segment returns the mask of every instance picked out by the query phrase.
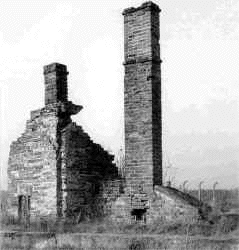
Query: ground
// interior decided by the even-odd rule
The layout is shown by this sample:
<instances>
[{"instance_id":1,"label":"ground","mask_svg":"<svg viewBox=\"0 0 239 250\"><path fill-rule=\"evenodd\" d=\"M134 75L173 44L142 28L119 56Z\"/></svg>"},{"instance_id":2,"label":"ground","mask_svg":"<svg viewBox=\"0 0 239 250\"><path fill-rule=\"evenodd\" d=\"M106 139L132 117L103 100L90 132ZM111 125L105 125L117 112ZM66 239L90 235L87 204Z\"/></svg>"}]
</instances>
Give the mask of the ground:
<instances>
[{"instance_id":1,"label":"ground","mask_svg":"<svg viewBox=\"0 0 239 250\"><path fill-rule=\"evenodd\" d=\"M228 214L215 215L212 222L204 222L189 224L184 224L168 223L161 224L157 222L150 226L139 224L126 225L121 223L113 224L106 220L102 220L91 222L86 221L78 224L72 224L72 222L64 223L59 223L55 229L53 224L49 223L39 228L33 222L30 228L24 228L24 225L13 224L11 225L6 223L0 234L2 249L69 249L161 249L238 249L239 245L239 214ZM4 221L2 218L2 226ZM42 232L38 232L40 228Z\"/></svg>"}]
</instances>

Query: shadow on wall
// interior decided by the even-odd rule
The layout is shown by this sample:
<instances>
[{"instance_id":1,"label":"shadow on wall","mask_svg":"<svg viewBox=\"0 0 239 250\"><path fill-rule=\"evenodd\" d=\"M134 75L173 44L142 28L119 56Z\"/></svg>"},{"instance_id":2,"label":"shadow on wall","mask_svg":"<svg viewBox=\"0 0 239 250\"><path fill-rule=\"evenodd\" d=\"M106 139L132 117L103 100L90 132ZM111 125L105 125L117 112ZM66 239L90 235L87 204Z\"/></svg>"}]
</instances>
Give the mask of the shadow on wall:
<instances>
[{"instance_id":1,"label":"shadow on wall","mask_svg":"<svg viewBox=\"0 0 239 250\"><path fill-rule=\"evenodd\" d=\"M102 148L99 144L95 144L90 138L82 129L81 127L71 123L65 129L62 136L62 145L65 149L65 154L63 158L64 166L61 174L63 182L62 184L63 188L63 212L68 218L72 218L78 222L82 220L86 220L107 215L110 211L111 203L119 196L122 180L118 173L118 169L115 164L112 163L114 157Z\"/></svg>"}]
</instances>

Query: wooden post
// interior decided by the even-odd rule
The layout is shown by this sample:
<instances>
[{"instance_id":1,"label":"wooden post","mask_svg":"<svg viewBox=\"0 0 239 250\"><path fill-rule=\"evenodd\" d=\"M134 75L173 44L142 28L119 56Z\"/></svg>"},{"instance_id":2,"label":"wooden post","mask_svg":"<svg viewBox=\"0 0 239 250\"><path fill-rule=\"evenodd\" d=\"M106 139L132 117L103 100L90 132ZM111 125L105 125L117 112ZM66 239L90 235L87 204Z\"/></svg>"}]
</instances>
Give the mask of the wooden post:
<instances>
[{"instance_id":1,"label":"wooden post","mask_svg":"<svg viewBox=\"0 0 239 250\"><path fill-rule=\"evenodd\" d=\"M188 184L188 180L184 181L182 186L183 188L183 192L186 192L186 186L185 188L186 184L187 182Z\"/></svg>"},{"instance_id":2,"label":"wooden post","mask_svg":"<svg viewBox=\"0 0 239 250\"><path fill-rule=\"evenodd\" d=\"M201 189L202 183L204 183L204 181L201 181L199 184L198 198L201 203L202 198L202 194Z\"/></svg>"},{"instance_id":3,"label":"wooden post","mask_svg":"<svg viewBox=\"0 0 239 250\"><path fill-rule=\"evenodd\" d=\"M213 199L212 200L214 208L216 205L216 199L215 190L217 184L218 184L217 180L213 185Z\"/></svg>"}]
</instances>

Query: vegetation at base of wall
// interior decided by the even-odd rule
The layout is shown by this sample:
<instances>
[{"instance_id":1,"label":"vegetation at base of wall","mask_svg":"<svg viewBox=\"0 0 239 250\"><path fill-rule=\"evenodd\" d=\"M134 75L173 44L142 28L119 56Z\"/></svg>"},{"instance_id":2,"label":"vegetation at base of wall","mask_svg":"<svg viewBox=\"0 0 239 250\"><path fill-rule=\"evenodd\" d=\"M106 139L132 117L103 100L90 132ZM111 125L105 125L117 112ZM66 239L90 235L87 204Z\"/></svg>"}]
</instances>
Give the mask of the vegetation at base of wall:
<instances>
[{"instance_id":1,"label":"vegetation at base of wall","mask_svg":"<svg viewBox=\"0 0 239 250\"><path fill-rule=\"evenodd\" d=\"M132 224L118 223L114 223L106 218L98 219L93 221L88 218L83 218L78 224L79 220L74 220L74 217L66 221L60 221L56 223L54 218L50 218L30 217L30 224L20 223L16 218L9 216L6 209L2 209L0 213L0 230L5 231L23 231L42 232L79 233L111 233L142 234L159 234L186 235L216 236L232 234L236 234L239 235L239 216L238 212L234 214L227 214L227 211L231 209L233 210L235 206L231 206L231 202L229 205L228 199L217 203L217 205L213 210L209 217L209 222L202 221L191 223L192 224L183 223L156 221L150 225L144 225L137 222ZM7 202L2 202L2 208L5 208L4 204Z\"/></svg>"},{"instance_id":2,"label":"vegetation at base of wall","mask_svg":"<svg viewBox=\"0 0 239 250\"><path fill-rule=\"evenodd\" d=\"M62 221L56 222L52 219L44 220L40 218L30 219L30 224L19 223L18 221L6 216L1 218L1 231L20 231L43 232L73 233L112 233L119 234L117 233L130 234L159 234L182 235L188 235L193 236L198 235L205 236L226 235L234 232L239 232L239 215L215 215L210 222L202 221L190 223L191 224L183 223L168 222L156 221L149 225L141 224L137 222L131 224L119 223L114 223L107 219L102 219L91 221L84 221L78 224L73 224L72 221Z\"/></svg>"},{"instance_id":3,"label":"vegetation at base of wall","mask_svg":"<svg viewBox=\"0 0 239 250\"><path fill-rule=\"evenodd\" d=\"M187 249L185 250L194 249L212 250L221 249L237 249L236 242L228 240L224 241L222 240L218 241L212 240L209 241L204 239L191 239L193 238L187 240L184 238L171 239L164 237L159 238L154 236L150 237L145 236L141 237L132 237L134 238L115 236L116 237L107 236L89 235L77 238L64 234L63 235L49 236L51 237L40 235L42 236L35 237L31 235L30 237L20 237L13 239L9 238L5 238L2 244L3 249L12 249L16 250L21 249L27 250L28 249L37 250L41 249L50 250L77 250L82 249L86 250L99 249L103 250L112 249L116 250L119 249L139 250L154 249L176 250L183 249Z\"/></svg>"},{"instance_id":4,"label":"vegetation at base of wall","mask_svg":"<svg viewBox=\"0 0 239 250\"><path fill-rule=\"evenodd\" d=\"M27 250L28 249L37 250L41 249L54 250L70 250L68 249L74 250L85 249L83 250L94 249L129 249L134 250L159 249L172 250L187 249L185 250L194 249L212 250L221 249L237 249L238 240L236 238L212 237L211 238L198 236L192 237L187 234L177 237L166 234L159 235L147 234L113 234L82 234L54 233L50 233L40 234L39 233L31 234L26 234L22 233L5 235L2 239L2 249L12 249L16 250L21 249Z\"/></svg>"},{"instance_id":5,"label":"vegetation at base of wall","mask_svg":"<svg viewBox=\"0 0 239 250\"><path fill-rule=\"evenodd\" d=\"M156 221L150 225L146 225L136 222L131 224L119 223L114 223L107 219L100 219L92 221L85 220L78 224L71 221L58 221L56 224L53 219L44 220L43 218L31 218L30 224L26 228L24 224L19 224L17 220L7 216L1 217L2 230L7 231L18 231L20 236L16 236L13 232L9 232L9 237L4 237L3 245L4 249L35 249L60 250L90 249L130 249L134 250L153 249L166 249L170 250L179 249L202 249L206 250L227 249L236 249L236 239L239 235L239 215L221 215L215 212L211 216L211 222L200 221L188 224L182 223ZM68 233L87 233L81 236L76 236ZM33 234L21 234L25 231L36 232ZM46 232L46 234L39 234L39 232Z\"/></svg>"}]
</instances>

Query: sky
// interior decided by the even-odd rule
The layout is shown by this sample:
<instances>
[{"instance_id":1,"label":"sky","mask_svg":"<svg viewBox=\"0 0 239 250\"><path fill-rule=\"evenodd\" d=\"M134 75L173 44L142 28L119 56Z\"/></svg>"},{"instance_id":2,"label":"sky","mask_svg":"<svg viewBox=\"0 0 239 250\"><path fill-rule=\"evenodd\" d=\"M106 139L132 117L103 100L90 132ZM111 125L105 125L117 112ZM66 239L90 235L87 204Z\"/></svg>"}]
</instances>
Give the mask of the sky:
<instances>
[{"instance_id":1,"label":"sky","mask_svg":"<svg viewBox=\"0 0 239 250\"><path fill-rule=\"evenodd\" d=\"M1 0L0 5L0 148L1 187L6 188L7 179L6 174L8 156L11 141L15 140L24 132L26 120L30 118L30 111L43 107L44 97L43 66L55 62L66 64L69 72L68 82L69 98L75 103L83 106L83 110L77 115L72 117L94 140L115 155L124 144L123 83L124 76L123 59L123 19L122 12L124 8L140 6L145 1L137 0L79 0L57 0L27 1ZM196 188L203 179L205 188L211 188L214 182L219 181L218 188L231 188L239 186L239 31L239 1L227 0L182 0L178 1L166 0L155 0L162 10L160 17L160 40L162 67L163 158L165 173L165 180L169 178L177 185L188 179L188 188Z\"/></svg>"}]
</instances>

